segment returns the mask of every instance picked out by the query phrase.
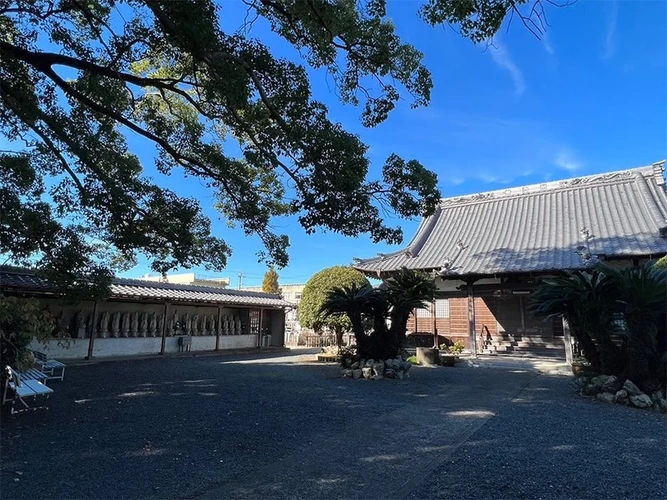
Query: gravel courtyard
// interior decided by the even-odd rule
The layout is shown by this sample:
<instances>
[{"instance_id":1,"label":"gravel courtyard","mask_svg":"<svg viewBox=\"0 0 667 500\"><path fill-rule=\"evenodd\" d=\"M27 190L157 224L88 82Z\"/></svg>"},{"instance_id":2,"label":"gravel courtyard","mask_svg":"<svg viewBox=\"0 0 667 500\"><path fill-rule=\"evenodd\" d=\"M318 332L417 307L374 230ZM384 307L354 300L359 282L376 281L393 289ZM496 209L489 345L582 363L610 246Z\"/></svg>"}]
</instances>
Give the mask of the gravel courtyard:
<instances>
[{"instance_id":1,"label":"gravel courtyard","mask_svg":"<svg viewBox=\"0 0 667 500\"><path fill-rule=\"evenodd\" d=\"M660 415L575 397L570 377L540 375L530 370L477 368L413 368L410 380L357 381L339 378L338 367L313 363L298 353L273 353L269 355L197 356L105 362L68 367L64 382L53 382L50 409L3 419L1 430L1 498L90 498L473 498L477 499L626 498L650 499L667 497L667 419Z\"/></svg>"}]
</instances>

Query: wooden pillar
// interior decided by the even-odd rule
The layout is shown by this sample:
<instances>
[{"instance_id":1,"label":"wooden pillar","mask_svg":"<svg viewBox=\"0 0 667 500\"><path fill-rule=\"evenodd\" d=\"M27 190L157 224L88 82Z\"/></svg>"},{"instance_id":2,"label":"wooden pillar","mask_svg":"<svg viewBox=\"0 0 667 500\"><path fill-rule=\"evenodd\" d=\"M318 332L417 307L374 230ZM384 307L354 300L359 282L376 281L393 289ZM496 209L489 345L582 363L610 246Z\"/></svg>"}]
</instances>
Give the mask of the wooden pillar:
<instances>
[{"instance_id":1,"label":"wooden pillar","mask_svg":"<svg viewBox=\"0 0 667 500\"><path fill-rule=\"evenodd\" d=\"M90 328L90 335L89 340L88 353L86 359L90 360L93 356L95 336L96 336L96 330L98 310L98 301L94 301L94 306L92 318Z\"/></svg>"},{"instance_id":2,"label":"wooden pillar","mask_svg":"<svg viewBox=\"0 0 667 500\"><path fill-rule=\"evenodd\" d=\"M418 309L413 309L414 325L414 333L416 334L418 330L417 310Z\"/></svg>"},{"instance_id":3,"label":"wooden pillar","mask_svg":"<svg viewBox=\"0 0 667 500\"><path fill-rule=\"evenodd\" d=\"M217 308L218 312L217 316L216 331L216 337L215 350L218 351L219 349L219 345L220 335L221 325L222 309L220 305L218 305Z\"/></svg>"},{"instance_id":4,"label":"wooden pillar","mask_svg":"<svg viewBox=\"0 0 667 500\"><path fill-rule=\"evenodd\" d=\"M434 348L439 348L438 341L437 327L436 318L436 303L435 298L432 303L432 327L434 339Z\"/></svg>"},{"instance_id":5,"label":"wooden pillar","mask_svg":"<svg viewBox=\"0 0 667 500\"><path fill-rule=\"evenodd\" d=\"M258 347L262 347L263 336L262 332L263 320L263 310L261 307L259 310L259 316L258 337Z\"/></svg>"},{"instance_id":6,"label":"wooden pillar","mask_svg":"<svg viewBox=\"0 0 667 500\"><path fill-rule=\"evenodd\" d=\"M166 343L167 332L168 322L168 318L170 306L169 302L165 302L164 307L164 318L162 328L162 335L160 355L165 355Z\"/></svg>"},{"instance_id":7,"label":"wooden pillar","mask_svg":"<svg viewBox=\"0 0 667 500\"><path fill-rule=\"evenodd\" d=\"M567 363L571 365L573 361L573 357L571 337L571 333L569 324L565 318L566 317L562 317L563 333L563 337L566 359Z\"/></svg>"},{"instance_id":8,"label":"wooden pillar","mask_svg":"<svg viewBox=\"0 0 667 500\"><path fill-rule=\"evenodd\" d=\"M477 344L475 320L474 291L473 293L473 281L468 282L467 290L468 296L468 312L469 334L470 349L472 357L475 358L477 357Z\"/></svg>"}]
</instances>

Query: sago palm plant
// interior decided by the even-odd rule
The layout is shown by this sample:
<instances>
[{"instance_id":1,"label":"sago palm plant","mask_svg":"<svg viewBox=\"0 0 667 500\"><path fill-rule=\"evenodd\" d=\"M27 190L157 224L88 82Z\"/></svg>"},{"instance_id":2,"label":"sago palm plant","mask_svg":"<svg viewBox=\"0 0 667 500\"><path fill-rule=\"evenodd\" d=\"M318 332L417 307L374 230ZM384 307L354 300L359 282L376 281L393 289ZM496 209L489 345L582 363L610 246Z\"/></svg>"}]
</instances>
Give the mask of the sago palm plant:
<instances>
[{"instance_id":1,"label":"sago palm plant","mask_svg":"<svg viewBox=\"0 0 667 500\"><path fill-rule=\"evenodd\" d=\"M627 326L629 363L628 370L628 377L637 384L643 384L658 364L657 339L659 319L667 304L667 270L655 266L653 262L647 262L638 267L618 269L604 264L598 264L597 269L606 274L616 288L616 297L615 304L624 317Z\"/></svg>"},{"instance_id":2,"label":"sago palm plant","mask_svg":"<svg viewBox=\"0 0 667 500\"><path fill-rule=\"evenodd\" d=\"M560 276L545 280L532 294L529 309L533 314L549 318L562 314L570 325L572 332L582 348L584 355L594 370L604 372L616 372L622 363L620 350L614 344L610 336L614 309L614 295L615 285L605 274L598 270L589 272L581 271L567 272Z\"/></svg>"}]
</instances>

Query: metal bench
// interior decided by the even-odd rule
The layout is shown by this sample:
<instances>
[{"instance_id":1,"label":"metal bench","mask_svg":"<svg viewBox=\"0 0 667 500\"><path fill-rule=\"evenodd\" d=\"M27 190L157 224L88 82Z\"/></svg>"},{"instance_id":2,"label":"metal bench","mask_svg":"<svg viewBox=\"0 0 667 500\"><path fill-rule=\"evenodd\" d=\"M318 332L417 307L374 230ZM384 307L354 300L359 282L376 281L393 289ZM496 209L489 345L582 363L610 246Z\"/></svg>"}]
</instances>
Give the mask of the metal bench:
<instances>
[{"instance_id":1,"label":"metal bench","mask_svg":"<svg viewBox=\"0 0 667 500\"><path fill-rule=\"evenodd\" d=\"M46 354L38 351L32 351L35 359L35 363L40 366L40 370L47 375L47 379L50 380L54 379L63 381L66 365L59 361L47 358Z\"/></svg>"},{"instance_id":2,"label":"metal bench","mask_svg":"<svg viewBox=\"0 0 667 500\"><path fill-rule=\"evenodd\" d=\"M53 390L37 380L21 380L20 373L6 365L6 380L2 400L3 405L10 400L12 404L11 409L12 414L22 412L20 411L34 410L41 407L31 407L26 400L28 398L34 398L35 401L39 395L47 397L53 392ZM23 408L20 410L15 410L14 405L18 401ZM11 399L8 398L9 393L11 393Z\"/></svg>"}]
</instances>

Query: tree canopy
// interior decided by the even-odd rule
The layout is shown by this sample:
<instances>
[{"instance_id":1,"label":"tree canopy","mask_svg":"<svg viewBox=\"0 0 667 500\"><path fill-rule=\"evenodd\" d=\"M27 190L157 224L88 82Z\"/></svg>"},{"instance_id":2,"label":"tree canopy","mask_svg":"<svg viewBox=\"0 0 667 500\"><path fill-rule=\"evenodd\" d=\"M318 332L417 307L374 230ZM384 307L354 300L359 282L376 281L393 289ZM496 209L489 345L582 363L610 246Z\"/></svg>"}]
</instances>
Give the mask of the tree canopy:
<instances>
[{"instance_id":1,"label":"tree canopy","mask_svg":"<svg viewBox=\"0 0 667 500\"><path fill-rule=\"evenodd\" d=\"M40 268L55 285L84 287L85 295L106 288L114 271L134 266L138 255L146 255L154 272L164 273L179 267L202 266L216 271L224 268L231 249L223 239L211 233L211 221L204 215L199 201L167 189L146 174L138 156L137 139L156 148L155 166L160 174L193 176L210 190L223 220L261 238L266 249L259 257L278 268L287 264L289 239L271 226L276 216L295 216L308 234L320 228L346 235L368 234L376 242L400 243L401 228L387 224L382 216L389 211L403 217L431 215L440 197L436 176L415 160L388 155L379 178L369 178L368 147L356 136L328 117L327 107L312 96L306 67L330 72L341 102L360 107L362 124L370 128L384 121L399 99L408 99L413 107L428 105L433 83L419 51L399 38L383 0L245 0L249 20L260 17L303 55L302 65L275 55L267 44L252 35L252 21L234 32L221 29L222 7L213 0L5 0L0 3L0 134L11 147L0 152L0 251L13 263ZM542 22L540 0L427 0L418 12L429 25L452 23L475 42L492 37L508 14Z\"/></svg>"},{"instance_id":2,"label":"tree canopy","mask_svg":"<svg viewBox=\"0 0 667 500\"><path fill-rule=\"evenodd\" d=\"M322 311L322 307L331 291L337 288L355 286L359 288L371 285L361 272L350 267L342 266L334 266L323 270L313 275L305 285L299 305L299 321L302 327L311 328L318 332L327 329L334 332L338 335L352 329L352 325L348 317L344 315L327 315Z\"/></svg>"},{"instance_id":3,"label":"tree canopy","mask_svg":"<svg viewBox=\"0 0 667 500\"><path fill-rule=\"evenodd\" d=\"M280 292L279 283L278 279L279 279L278 273L276 272L274 268L270 268L265 274L263 280L262 287L262 291L268 293L273 293L275 294Z\"/></svg>"}]
</instances>

